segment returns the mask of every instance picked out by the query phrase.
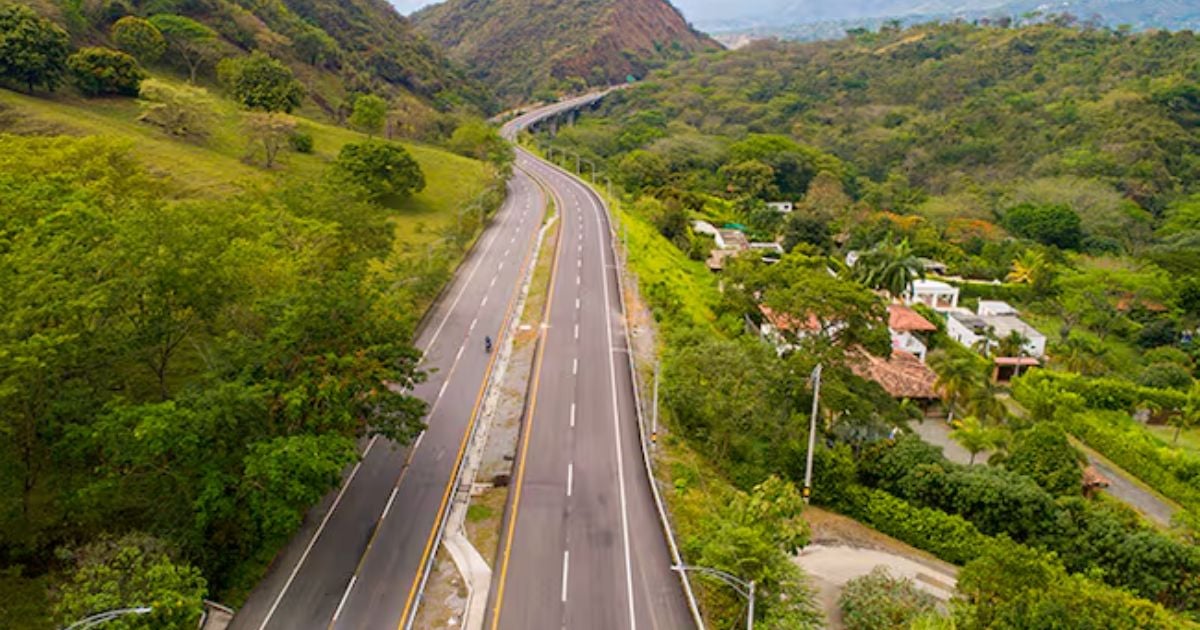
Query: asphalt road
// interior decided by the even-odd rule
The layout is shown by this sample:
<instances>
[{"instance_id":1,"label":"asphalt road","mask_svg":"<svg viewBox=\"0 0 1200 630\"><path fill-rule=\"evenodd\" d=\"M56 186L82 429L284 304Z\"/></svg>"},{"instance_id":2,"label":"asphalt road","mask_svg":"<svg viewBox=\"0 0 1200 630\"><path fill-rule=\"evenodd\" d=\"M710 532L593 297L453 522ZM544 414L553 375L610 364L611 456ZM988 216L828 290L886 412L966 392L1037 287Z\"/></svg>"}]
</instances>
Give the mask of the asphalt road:
<instances>
[{"instance_id":1,"label":"asphalt road","mask_svg":"<svg viewBox=\"0 0 1200 630\"><path fill-rule=\"evenodd\" d=\"M693 626L678 577L670 570L670 555L658 518L641 454L616 267L606 212L599 198L576 179L520 150L517 163L549 187L561 212L561 232L548 311L531 384L530 411L523 426L514 485L501 542L499 565L492 584L487 627L518 630L562 628L579 629L658 628L675 630Z\"/></svg>"},{"instance_id":2,"label":"asphalt road","mask_svg":"<svg viewBox=\"0 0 1200 630\"><path fill-rule=\"evenodd\" d=\"M414 392L430 404L426 431L407 449L377 438L366 445L362 461L349 471L342 486L310 511L300 531L275 560L268 573L236 615L230 628L245 630L329 628L396 628L416 600L417 588L428 554L433 553L433 535L451 496L450 482L478 406L493 356L484 352L484 335L499 341L524 269L528 264L545 205L540 187L519 171L510 182L507 200L429 315L416 343L426 352L423 364L430 378Z\"/></svg>"}]
</instances>

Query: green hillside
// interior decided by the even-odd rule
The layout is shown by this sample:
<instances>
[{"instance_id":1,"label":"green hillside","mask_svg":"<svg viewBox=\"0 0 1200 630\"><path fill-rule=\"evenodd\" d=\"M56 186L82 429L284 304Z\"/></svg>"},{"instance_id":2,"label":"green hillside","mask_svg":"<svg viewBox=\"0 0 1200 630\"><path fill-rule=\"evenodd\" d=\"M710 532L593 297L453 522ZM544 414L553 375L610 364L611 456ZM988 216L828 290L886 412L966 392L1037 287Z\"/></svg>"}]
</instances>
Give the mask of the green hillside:
<instances>
[{"instance_id":1,"label":"green hillside","mask_svg":"<svg viewBox=\"0 0 1200 630\"><path fill-rule=\"evenodd\" d=\"M415 325L479 229L478 211L495 209L504 179L498 167L424 144L400 143L422 171L425 186L413 194L372 195L342 173L341 148L367 140L365 134L300 116L269 114L291 134L270 169L264 166L259 139L247 124L268 115L247 111L216 93L207 93L209 116L203 134L178 137L140 119L149 106L129 97L84 98L71 89L39 97L0 89L0 305L0 609L0 628L55 628L109 602L153 601L157 610L137 628L195 627L201 596L237 606L311 505L336 484L340 470L355 458L355 440L376 432L403 441L412 437L424 413L424 403L378 385L415 382L417 353L410 343ZM111 571L158 576L148 583L108 577ZM160 74L151 81L177 90L185 84Z\"/></svg>"}]
</instances>

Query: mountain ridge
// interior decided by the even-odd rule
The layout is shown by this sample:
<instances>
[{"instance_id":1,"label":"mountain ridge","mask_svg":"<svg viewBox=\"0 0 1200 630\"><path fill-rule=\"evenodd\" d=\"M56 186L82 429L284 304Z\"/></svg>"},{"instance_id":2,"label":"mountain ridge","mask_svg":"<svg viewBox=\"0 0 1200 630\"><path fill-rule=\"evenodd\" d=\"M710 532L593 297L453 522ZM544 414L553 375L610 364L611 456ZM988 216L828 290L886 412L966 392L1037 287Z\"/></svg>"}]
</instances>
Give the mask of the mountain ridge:
<instances>
[{"instance_id":1,"label":"mountain ridge","mask_svg":"<svg viewBox=\"0 0 1200 630\"><path fill-rule=\"evenodd\" d=\"M490 84L501 97L513 102L549 91L562 91L623 81L628 76L639 78L662 64L700 52L720 49L720 44L691 27L677 8L664 0L589 0L569 5L545 0L451 0L414 13L409 17L420 32L444 47L452 60L470 67L472 78Z\"/></svg>"}]
</instances>

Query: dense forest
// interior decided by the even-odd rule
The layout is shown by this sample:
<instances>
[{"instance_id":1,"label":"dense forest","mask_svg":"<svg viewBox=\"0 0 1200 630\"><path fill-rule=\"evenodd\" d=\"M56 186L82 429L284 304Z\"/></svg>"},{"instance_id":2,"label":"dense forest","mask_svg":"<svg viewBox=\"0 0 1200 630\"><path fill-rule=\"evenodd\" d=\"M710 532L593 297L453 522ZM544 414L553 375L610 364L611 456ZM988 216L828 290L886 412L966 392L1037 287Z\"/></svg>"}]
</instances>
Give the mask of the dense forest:
<instances>
[{"instance_id":1,"label":"dense forest","mask_svg":"<svg viewBox=\"0 0 1200 630\"><path fill-rule=\"evenodd\" d=\"M1194 331L1200 320L1199 255L1200 42L1192 32L1139 33L1077 24L1067 15L1033 25L951 23L852 31L845 40L807 44L768 42L677 63L607 99L598 112L528 142L596 161L613 179L630 262L662 333L664 409L673 434L666 453L685 558L758 580L764 591L804 599L772 552L770 528L731 548L721 530L745 522L716 506L741 492L758 497L766 486L783 498L803 480L814 367L823 366L812 501L963 567L955 604L947 617L888 579L859 581L840 609L864 619L857 628L1193 627L1200 556L1194 544L1200 513L1200 404ZM946 314L914 306L937 330L925 337L936 409L887 391L861 368L889 358L887 304L904 296L913 280L933 276L954 286L972 311L981 300L1006 301L1045 336L1048 345L1039 370L997 383L990 356L1026 357L1028 338L986 336L971 348L949 337ZM1124 499L1084 490L1084 465L1099 456L1163 498L1173 516L1154 520ZM717 244L698 220L784 251L775 257L754 249L713 262ZM703 607L716 627L736 627L741 604L727 592L701 585ZM910 434L918 424L941 424L971 457L957 460ZM804 624L768 606L759 619L786 628ZM770 202L793 202L792 213L771 208Z\"/></svg>"},{"instance_id":2,"label":"dense forest","mask_svg":"<svg viewBox=\"0 0 1200 630\"><path fill-rule=\"evenodd\" d=\"M604 86L625 82L629 76L641 80L649 70L696 53L720 48L719 44L690 27L679 12L665 0L593 0L567 3L541 0L449 0L419 11L411 17L416 27L445 48L453 58L470 67L472 74L510 104L520 104L531 99L552 100L556 91L577 91L588 86Z\"/></svg>"}]
</instances>

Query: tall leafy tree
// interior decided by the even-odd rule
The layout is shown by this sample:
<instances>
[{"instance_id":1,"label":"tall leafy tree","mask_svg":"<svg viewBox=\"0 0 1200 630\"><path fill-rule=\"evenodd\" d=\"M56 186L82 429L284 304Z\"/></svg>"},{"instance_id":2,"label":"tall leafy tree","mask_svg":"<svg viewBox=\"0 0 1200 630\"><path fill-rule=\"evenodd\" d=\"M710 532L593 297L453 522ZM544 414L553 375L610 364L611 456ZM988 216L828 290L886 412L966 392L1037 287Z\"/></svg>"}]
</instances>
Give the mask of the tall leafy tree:
<instances>
[{"instance_id":1,"label":"tall leafy tree","mask_svg":"<svg viewBox=\"0 0 1200 630\"><path fill-rule=\"evenodd\" d=\"M968 353L942 350L930 354L929 365L937 375L936 385L948 407L948 421L953 421L960 404L982 385L983 379L982 369L978 359Z\"/></svg>"},{"instance_id":2,"label":"tall leafy tree","mask_svg":"<svg viewBox=\"0 0 1200 630\"><path fill-rule=\"evenodd\" d=\"M149 18L149 22L158 30L164 38L168 47L187 67L189 75L189 83L194 83L199 69L215 54L218 37L215 31L191 18L173 14L157 14Z\"/></svg>"},{"instance_id":3,"label":"tall leafy tree","mask_svg":"<svg viewBox=\"0 0 1200 630\"><path fill-rule=\"evenodd\" d=\"M16 3L0 6L0 78L26 87L28 92L33 92L36 87L43 87L52 91L60 84L66 70L66 60L69 50L69 38L66 32L25 5Z\"/></svg>"},{"instance_id":4,"label":"tall leafy tree","mask_svg":"<svg viewBox=\"0 0 1200 630\"><path fill-rule=\"evenodd\" d=\"M140 84L146 75L133 57L123 52L101 47L88 47L79 50L68 58L68 66L75 83L86 96L112 95L138 96Z\"/></svg>"},{"instance_id":5,"label":"tall leafy tree","mask_svg":"<svg viewBox=\"0 0 1200 630\"><path fill-rule=\"evenodd\" d=\"M372 199L377 199L391 195L405 197L424 189L425 179L419 165L403 147L391 143L374 141L359 143L350 143L343 146L338 155L336 166L340 173L350 181L362 187Z\"/></svg>"},{"instance_id":6,"label":"tall leafy tree","mask_svg":"<svg viewBox=\"0 0 1200 630\"><path fill-rule=\"evenodd\" d=\"M348 121L351 125L372 137L383 129L387 117L388 105L387 100L372 94L365 94L357 97L354 102L353 111Z\"/></svg>"},{"instance_id":7,"label":"tall leafy tree","mask_svg":"<svg viewBox=\"0 0 1200 630\"><path fill-rule=\"evenodd\" d=\"M956 441L971 454L969 464L973 465L976 457L979 453L995 448L1000 444L1003 435L1001 431L995 427L989 426L984 423L976 416L968 416L958 421L958 426L950 432L950 437Z\"/></svg>"},{"instance_id":8,"label":"tall leafy tree","mask_svg":"<svg viewBox=\"0 0 1200 630\"><path fill-rule=\"evenodd\" d=\"M147 20L134 16L125 16L115 22L111 28L110 33L113 40L121 50L135 57L144 64L154 63L166 52L167 42L158 28Z\"/></svg>"}]
</instances>

